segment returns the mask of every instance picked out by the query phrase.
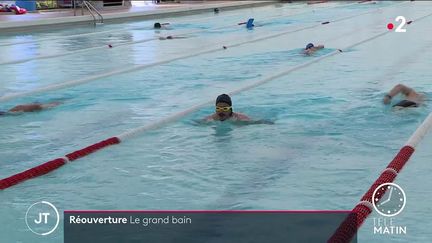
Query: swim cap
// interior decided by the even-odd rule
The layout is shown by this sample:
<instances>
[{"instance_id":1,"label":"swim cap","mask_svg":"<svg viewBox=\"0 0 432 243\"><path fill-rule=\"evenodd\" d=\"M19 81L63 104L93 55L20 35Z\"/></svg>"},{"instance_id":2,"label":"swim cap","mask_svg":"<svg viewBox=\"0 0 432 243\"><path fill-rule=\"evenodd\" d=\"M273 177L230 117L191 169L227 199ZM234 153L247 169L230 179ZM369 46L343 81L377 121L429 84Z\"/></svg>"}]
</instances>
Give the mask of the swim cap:
<instances>
[{"instance_id":1,"label":"swim cap","mask_svg":"<svg viewBox=\"0 0 432 243\"><path fill-rule=\"evenodd\" d=\"M3 115L4 115L8 112L0 111L0 112L0 116Z\"/></svg>"},{"instance_id":2,"label":"swim cap","mask_svg":"<svg viewBox=\"0 0 432 243\"><path fill-rule=\"evenodd\" d=\"M410 107L418 107L418 104L415 102L407 100L403 100L398 103L392 106L395 107L405 107L403 108Z\"/></svg>"},{"instance_id":3,"label":"swim cap","mask_svg":"<svg viewBox=\"0 0 432 243\"><path fill-rule=\"evenodd\" d=\"M230 106L232 106L232 102L230 96L226 94L222 94L218 96L216 100L216 106L219 103L223 103L221 102L228 104Z\"/></svg>"},{"instance_id":4,"label":"swim cap","mask_svg":"<svg viewBox=\"0 0 432 243\"><path fill-rule=\"evenodd\" d=\"M307 45L305 49L306 50L307 50L314 47L315 46L311 43L307 44Z\"/></svg>"},{"instance_id":5,"label":"swim cap","mask_svg":"<svg viewBox=\"0 0 432 243\"><path fill-rule=\"evenodd\" d=\"M154 24L154 28L156 29L160 29L162 27L160 23L159 24L158 22Z\"/></svg>"},{"instance_id":6,"label":"swim cap","mask_svg":"<svg viewBox=\"0 0 432 243\"><path fill-rule=\"evenodd\" d=\"M254 27L254 23L253 25L254 20L255 19L251 18L247 21L246 26L248 29Z\"/></svg>"}]
</instances>

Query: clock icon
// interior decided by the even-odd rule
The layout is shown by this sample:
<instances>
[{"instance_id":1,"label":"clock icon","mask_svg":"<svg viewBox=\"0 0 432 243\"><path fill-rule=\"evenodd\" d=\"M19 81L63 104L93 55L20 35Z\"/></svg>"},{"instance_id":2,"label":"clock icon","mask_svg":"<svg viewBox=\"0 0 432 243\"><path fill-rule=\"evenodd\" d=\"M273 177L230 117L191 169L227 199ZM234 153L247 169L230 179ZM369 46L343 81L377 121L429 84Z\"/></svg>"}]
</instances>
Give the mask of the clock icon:
<instances>
[{"instance_id":1,"label":"clock icon","mask_svg":"<svg viewBox=\"0 0 432 243\"><path fill-rule=\"evenodd\" d=\"M404 208L406 204L406 197L405 193L402 188L398 185L394 183L384 183L376 188L372 196L372 203L376 211L383 216L390 217L398 215Z\"/></svg>"}]
</instances>

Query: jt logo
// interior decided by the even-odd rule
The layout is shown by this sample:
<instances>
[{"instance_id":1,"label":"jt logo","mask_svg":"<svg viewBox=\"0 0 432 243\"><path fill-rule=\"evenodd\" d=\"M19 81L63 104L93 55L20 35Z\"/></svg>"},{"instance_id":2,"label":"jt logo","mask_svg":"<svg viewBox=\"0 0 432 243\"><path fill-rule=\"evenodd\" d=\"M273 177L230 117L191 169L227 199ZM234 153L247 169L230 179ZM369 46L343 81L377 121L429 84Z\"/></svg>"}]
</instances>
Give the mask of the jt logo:
<instances>
[{"instance_id":1,"label":"jt logo","mask_svg":"<svg viewBox=\"0 0 432 243\"><path fill-rule=\"evenodd\" d=\"M33 221L37 224L40 224L42 221L42 216L44 216L44 224L47 224L48 219L48 215L49 217L50 213L39 213L39 220L34 219L36 220Z\"/></svg>"},{"instance_id":2,"label":"jt logo","mask_svg":"<svg viewBox=\"0 0 432 243\"><path fill-rule=\"evenodd\" d=\"M31 205L27 210L25 217L25 222L29 230L35 234L43 236L48 235L54 232L59 225L60 217L59 213L57 209L54 205L49 202L45 201L40 201L42 202L37 202Z\"/></svg>"}]
</instances>

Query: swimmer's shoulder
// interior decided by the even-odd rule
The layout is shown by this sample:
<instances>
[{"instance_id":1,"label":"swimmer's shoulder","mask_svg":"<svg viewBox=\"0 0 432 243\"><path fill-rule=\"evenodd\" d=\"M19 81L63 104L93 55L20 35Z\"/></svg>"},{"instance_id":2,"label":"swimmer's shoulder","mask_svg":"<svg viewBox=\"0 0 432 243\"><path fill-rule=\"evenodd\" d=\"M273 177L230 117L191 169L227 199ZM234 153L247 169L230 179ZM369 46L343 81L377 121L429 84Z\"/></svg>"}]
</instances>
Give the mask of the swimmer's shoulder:
<instances>
[{"instance_id":1,"label":"swimmer's shoulder","mask_svg":"<svg viewBox=\"0 0 432 243\"><path fill-rule=\"evenodd\" d=\"M235 113L233 114L235 119L239 121L251 121L251 118L244 114L240 113Z\"/></svg>"},{"instance_id":2,"label":"swimmer's shoulder","mask_svg":"<svg viewBox=\"0 0 432 243\"><path fill-rule=\"evenodd\" d=\"M210 115L204 118L203 121L208 122L215 121L215 114L211 114L213 115Z\"/></svg>"}]
</instances>

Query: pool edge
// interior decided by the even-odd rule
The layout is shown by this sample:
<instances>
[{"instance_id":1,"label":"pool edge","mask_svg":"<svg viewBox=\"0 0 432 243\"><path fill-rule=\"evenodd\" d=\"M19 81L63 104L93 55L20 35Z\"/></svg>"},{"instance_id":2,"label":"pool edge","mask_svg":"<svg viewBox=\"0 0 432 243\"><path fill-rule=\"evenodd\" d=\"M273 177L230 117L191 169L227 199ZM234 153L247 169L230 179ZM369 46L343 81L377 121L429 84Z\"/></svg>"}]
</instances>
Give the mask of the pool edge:
<instances>
[{"instance_id":1,"label":"pool edge","mask_svg":"<svg viewBox=\"0 0 432 243\"><path fill-rule=\"evenodd\" d=\"M186 6L182 6L172 9L158 9L149 11L131 12L112 13L103 15L105 23L112 23L131 20L142 20L160 18L183 16L198 14L207 12L209 9L218 8L221 10L232 10L251 7L258 7L275 4L278 1L256 1L244 3L239 1L239 2L230 3L202 4L196 7ZM29 30L42 29L49 27L60 27L76 25L89 25L93 24L93 19L91 15L85 15L83 16L70 16L35 20L15 21L5 21L0 24L0 31L10 33Z\"/></svg>"}]
</instances>

